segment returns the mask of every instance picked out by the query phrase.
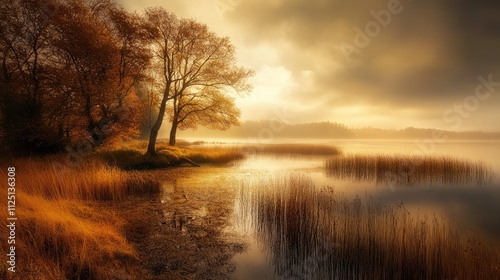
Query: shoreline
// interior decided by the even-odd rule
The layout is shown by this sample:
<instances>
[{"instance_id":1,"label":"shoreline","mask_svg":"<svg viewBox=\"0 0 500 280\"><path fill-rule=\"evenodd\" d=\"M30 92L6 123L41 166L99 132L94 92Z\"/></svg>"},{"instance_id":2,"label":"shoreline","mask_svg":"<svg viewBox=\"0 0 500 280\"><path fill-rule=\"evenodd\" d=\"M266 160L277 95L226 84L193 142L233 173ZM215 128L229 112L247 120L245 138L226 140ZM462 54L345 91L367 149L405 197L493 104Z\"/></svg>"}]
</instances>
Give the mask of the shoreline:
<instances>
[{"instance_id":1,"label":"shoreline","mask_svg":"<svg viewBox=\"0 0 500 280\"><path fill-rule=\"evenodd\" d=\"M241 238L224 230L230 219L229 215L232 210L231 197L222 195L227 194L227 189L221 188L209 190L215 195L207 197L205 191L200 192L201 186L168 186L164 186L161 194L144 197L132 197L120 203L117 210L127 223L125 227L127 240L132 244L138 253L137 266L141 274L136 276L144 279L232 279L231 274L237 269L232 259L235 255L244 251L246 246ZM148 176L167 184L174 184L181 177L198 176L198 170L203 173L211 169L201 167L195 172L181 168L147 171L140 172L142 176ZM131 275L123 273L119 279L133 279Z\"/></svg>"}]
</instances>

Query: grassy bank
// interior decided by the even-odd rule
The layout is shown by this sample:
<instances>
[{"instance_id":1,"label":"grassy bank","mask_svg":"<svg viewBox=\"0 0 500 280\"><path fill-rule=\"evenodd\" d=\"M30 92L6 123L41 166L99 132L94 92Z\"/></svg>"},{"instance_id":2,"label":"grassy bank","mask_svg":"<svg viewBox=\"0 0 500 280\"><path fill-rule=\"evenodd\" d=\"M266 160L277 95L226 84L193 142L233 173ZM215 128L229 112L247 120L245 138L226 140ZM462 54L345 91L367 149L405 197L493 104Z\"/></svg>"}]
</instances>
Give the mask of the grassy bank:
<instances>
[{"instance_id":1,"label":"grassy bank","mask_svg":"<svg viewBox=\"0 0 500 280\"><path fill-rule=\"evenodd\" d=\"M192 165L187 159L197 164L223 165L235 161L243 159L248 155L299 156L327 156L340 155L341 151L339 148L329 145L292 144L228 145L207 145L203 142L198 142L192 143L184 141L178 146L169 146L167 141L159 140L156 147L157 152L156 156L145 155L147 145L147 141L131 141L110 149L103 149L98 151L97 155L110 164L126 170L142 170L172 167L183 165Z\"/></svg>"},{"instance_id":2,"label":"grassy bank","mask_svg":"<svg viewBox=\"0 0 500 280\"><path fill-rule=\"evenodd\" d=\"M498 257L492 249L474 239L462 240L447 218L439 217L420 217L412 215L402 206L385 206L370 200L366 201L359 199L349 200L330 189L316 189L311 180L307 177L282 175L269 177L255 178L243 181L237 204L237 219L241 221L252 216L246 225L253 229L260 240L267 244L267 253L279 273L287 278L302 279L498 279L500 275L500 265Z\"/></svg>"},{"instance_id":3,"label":"grassy bank","mask_svg":"<svg viewBox=\"0 0 500 280\"><path fill-rule=\"evenodd\" d=\"M191 165L187 159L197 164L208 164L221 165L226 164L232 161L243 159L245 156L242 150L235 147L209 146L188 145L176 146L169 146L167 142L163 141L158 141L156 149L157 153L155 156L145 155L147 145L147 141L131 141L120 146L109 149L99 150L96 155L103 159L110 164L126 170L144 170L179 166L184 164Z\"/></svg>"},{"instance_id":4,"label":"grassy bank","mask_svg":"<svg viewBox=\"0 0 500 280\"><path fill-rule=\"evenodd\" d=\"M8 161L1 166L0 177L1 182L7 182L7 166L16 167L16 214L19 222L16 231L16 249L17 261L15 274L6 271L5 261L3 262L0 273L3 279L114 279L119 275L135 276L137 272L135 268L137 260L135 250L125 237L124 227L125 222L114 210L113 205L131 195L154 194L159 192L159 184L135 173L126 173L97 160L86 160L75 166L62 166L56 163L65 162L63 157L46 157L38 160L22 159ZM0 211L0 219L6 221L7 211ZM7 205L6 196L0 196L0 205ZM1 246L1 255L6 256L6 246ZM7 194L6 185L2 183L1 192Z\"/></svg>"},{"instance_id":5,"label":"grassy bank","mask_svg":"<svg viewBox=\"0 0 500 280\"><path fill-rule=\"evenodd\" d=\"M482 162L476 162L445 156L410 156L388 155L348 155L339 157L332 157L326 161L325 168L328 175L343 178L351 178L357 180L361 180L374 181L378 183L393 184L404 186L409 186L422 184L455 185L485 185L491 182L494 177L494 173L491 168Z\"/></svg>"}]
</instances>

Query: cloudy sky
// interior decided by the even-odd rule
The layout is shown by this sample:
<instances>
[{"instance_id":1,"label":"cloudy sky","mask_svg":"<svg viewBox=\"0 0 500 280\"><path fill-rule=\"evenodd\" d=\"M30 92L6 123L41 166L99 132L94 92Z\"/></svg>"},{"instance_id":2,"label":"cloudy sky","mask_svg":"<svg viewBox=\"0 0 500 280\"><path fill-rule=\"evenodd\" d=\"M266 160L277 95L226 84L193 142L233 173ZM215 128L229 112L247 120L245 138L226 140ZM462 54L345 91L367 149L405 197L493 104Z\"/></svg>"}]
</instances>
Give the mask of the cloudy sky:
<instances>
[{"instance_id":1,"label":"cloudy sky","mask_svg":"<svg viewBox=\"0 0 500 280\"><path fill-rule=\"evenodd\" d=\"M387 128L428 127L452 130L477 130L500 131L500 1L486 0L473 1L459 0L372 0L358 1L334 0L116 0L131 10L142 11L145 7L162 6L182 17L195 18L220 35L230 37L238 52L239 64L256 70L256 74L251 81L254 87L252 94L236 101L242 110L242 120L253 120L276 118L292 123L323 121L335 121L354 127L370 126Z\"/></svg>"}]
</instances>

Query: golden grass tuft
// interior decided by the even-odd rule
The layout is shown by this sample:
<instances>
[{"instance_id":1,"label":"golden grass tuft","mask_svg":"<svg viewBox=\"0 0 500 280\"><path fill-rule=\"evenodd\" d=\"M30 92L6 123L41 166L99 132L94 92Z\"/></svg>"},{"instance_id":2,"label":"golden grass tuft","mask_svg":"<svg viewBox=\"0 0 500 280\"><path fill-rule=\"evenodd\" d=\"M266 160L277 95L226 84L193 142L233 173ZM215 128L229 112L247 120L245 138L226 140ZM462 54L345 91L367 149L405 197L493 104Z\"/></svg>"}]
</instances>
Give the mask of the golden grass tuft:
<instances>
[{"instance_id":1,"label":"golden grass tuft","mask_svg":"<svg viewBox=\"0 0 500 280\"><path fill-rule=\"evenodd\" d=\"M22 174L21 181L25 187L23 190L29 194L41 196L48 199L75 199L99 201L120 201L130 194L154 194L159 192L160 188L159 183L152 180L147 179L135 172L124 172L115 167L110 166L99 160L93 159L87 159L75 165L67 164L60 164L65 162L63 157L53 157L40 160L19 160L14 164L19 170L23 170Z\"/></svg>"},{"instance_id":2,"label":"golden grass tuft","mask_svg":"<svg viewBox=\"0 0 500 280\"><path fill-rule=\"evenodd\" d=\"M226 164L232 161L236 161L245 158L243 151L237 147L231 146L209 145L210 146L198 145L169 146L166 142L160 142L157 146L157 151L159 154L168 155L174 158L174 160L178 161L182 158L188 158L197 163L204 164Z\"/></svg>"},{"instance_id":3,"label":"golden grass tuft","mask_svg":"<svg viewBox=\"0 0 500 280\"><path fill-rule=\"evenodd\" d=\"M240 160L245 158L245 156L241 149L234 147L208 146L202 146L198 147L189 147L184 149L184 153L182 156L190 159L197 163L222 164L226 164L230 162Z\"/></svg>"},{"instance_id":4,"label":"golden grass tuft","mask_svg":"<svg viewBox=\"0 0 500 280\"><path fill-rule=\"evenodd\" d=\"M160 189L159 183L146 179L135 173L126 173L95 159L85 160L75 167L68 165L64 167L58 163L64 162L63 157L47 157L36 160L20 159L11 161L8 165L16 167L16 211L18 222L16 244L17 264L15 277L2 266L0 276L15 279L115 279L117 275L136 275L132 268L137 261L134 249L127 241L124 234L124 220L115 213L110 203L124 200L130 194L149 194L158 193ZM7 183L7 164L2 164L0 172L0 180ZM7 205L6 195L0 198L0 205ZM0 211L0 219L7 220L6 211ZM7 194L6 185L2 183L1 192ZM7 247L1 246L1 254L5 256Z\"/></svg>"},{"instance_id":5,"label":"golden grass tuft","mask_svg":"<svg viewBox=\"0 0 500 280\"><path fill-rule=\"evenodd\" d=\"M134 248L130 245L119 230L122 221L104 208L102 209L91 207L85 203L73 200L49 200L31 195L25 194L21 192L18 196L19 202L18 210L19 222L19 264L18 273L23 274L37 273L46 278L50 275L64 276L55 278L78 279L105 279L113 276L113 266L109 267L109 261L120 259L129 264L135 260ZM24 261L31 265L31 269L23 265ZM36 267L36 271L31 271Z\"/></svg>"},{"instance_id":6,"label":"golden grass tuft","mask_svg":"<svg viewBox=\"0 0 500 280\"><path fill-rule=\"evenodd\" d=\"M492 169L482 162L474 162L455 158L447 156L411 156L387 155L359 155L355 154L338 157L332 157L326 161L325 167L327 175L343 178L350 178L358 180L374 181L378 183L386 183L408 186L421 184L456 185L485 185L489 183L493 180L495 175Z\"/></svg>"}]
</instances>

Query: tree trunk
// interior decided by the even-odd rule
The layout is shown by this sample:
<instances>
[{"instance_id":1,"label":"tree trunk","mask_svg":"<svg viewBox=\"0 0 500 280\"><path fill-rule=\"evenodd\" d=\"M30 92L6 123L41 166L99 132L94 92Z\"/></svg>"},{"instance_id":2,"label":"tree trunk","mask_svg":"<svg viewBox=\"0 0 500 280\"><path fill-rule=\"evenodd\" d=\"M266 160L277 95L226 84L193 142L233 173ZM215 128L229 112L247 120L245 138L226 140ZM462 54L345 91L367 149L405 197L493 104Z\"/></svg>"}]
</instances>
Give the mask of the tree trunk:
<instances>
[{"instance_id":1,"label":"tree trunk","mask_svg":"<svg viewBox=\"0 0 500 280\"><path fill-rule=\"evenodd\" d=\"M95 130L97 127L92 116L91 107L92 107L90 94L87 93L85 97L85 104L84 111L87 121L87 130L90 135L92 138L95 146L99 146L96 143L103 140L103 136L99 127L99 133L95 133L97 132Z\"/></svg>"},{"instance_id":2,"label":"tree trunk","mask_svg":"<svg viewBox=\"0 0 500 280\"><path fill-rule=\"evenodd\" d=\"M166 102L164 103L162 102L157 120L151 129L150 137L146 154L151 155L156 155L156 151L155 147L159 131L160 128L162 123L165 112Z\"/></svg>"},{"instance_id":3,"label":"tree trunk","mask_svg":"<svg viewBox=\"0 0 500 280\"><path fill-rule=\"evenodd\" d=\"M171 146L175 146L176 144L176 135L178 123L174 120L172 123L172 128L171 126L170 134L169 145Z\"/></svg>"},{"instance_id":4,"label":"tree trunk","mask_svg":"<svg viewBox=\"0 0 500 280\"><path fill-rule=\"evenodd\" d=\"M158 135L159 130L162 124L166 109L166 104L168 100L168 91L166 91L163 96L160 108L157 119L155 123L151 129L150 137L148 145L146 154L149 155L156 155L156 151L155 148L156 142ZM168 85L167 90L169 87Z\"/></svg>"},{"instance_id":5,"label":"tree trunk","mask_svg":"<svg viewBox=\"0 0 500 280\"><path fill-rule=\"evenodd\" d=\"M159 129L155 129L154 125L153 128L151 130L150 137L148 145L146 154L149 155L156 155L155 147L156 141L158 134Z\"/></svg>"}]
</instances>

